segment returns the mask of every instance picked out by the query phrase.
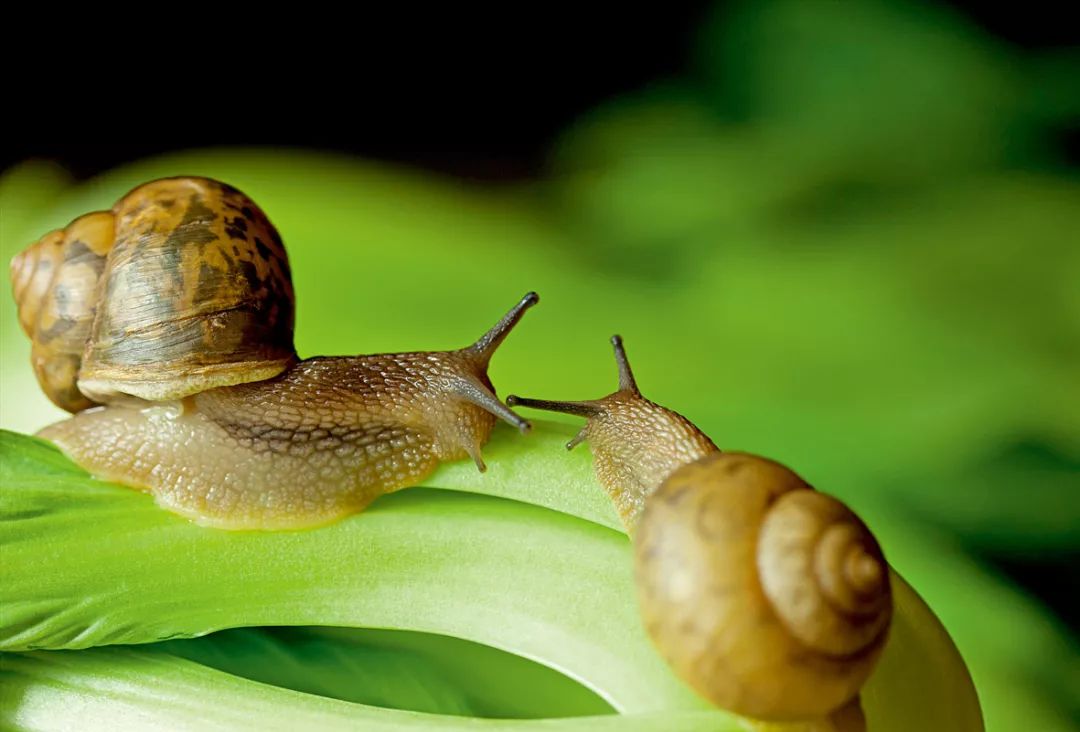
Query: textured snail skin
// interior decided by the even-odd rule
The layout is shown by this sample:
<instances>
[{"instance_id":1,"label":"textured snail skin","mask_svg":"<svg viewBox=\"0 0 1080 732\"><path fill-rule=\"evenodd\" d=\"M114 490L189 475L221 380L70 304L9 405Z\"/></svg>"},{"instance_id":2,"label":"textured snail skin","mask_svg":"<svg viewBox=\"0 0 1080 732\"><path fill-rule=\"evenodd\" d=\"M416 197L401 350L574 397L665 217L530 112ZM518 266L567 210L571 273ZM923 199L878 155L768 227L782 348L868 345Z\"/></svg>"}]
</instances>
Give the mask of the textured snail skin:
<instances>
[{"instance_id":1,"label":"textured snail skin","mask_svg":"<svg viewBox=\"0 0 1080 732\"><path fill-rule=\"evenodd\" d=\"M815 491L789 468L760 456L720 451L687 419L640 396L620 339L614 338L620 390L600 400L562 403L509 396L508 403L586 416L589 422L567 447L589 440L597 478L612 497L633 540L639 603L645 627L663 656L682 679L716 705L759 720L804 721L813 729L855 731L866 728L857 695L883 650L893 610L887 566L879 545L864 524L839 501ZM775 729L765 722L759 729Z\"/></svg>"},{"instance_id":2,"label":"textured snail skin","mask_svg":"<svg viewBox=\"0 0 1080 732\"><path fill-rule=\"evenodd\" d=\"M524 431L530 426L497 399L486 371L494 351L538 296L530 292L475 344L461 350L298 360L293 347L294 297L287 255L277 231L252 200L233 187L210 179L186 177L157 180L130 191L109 211L91 213L40 239L12 261L11 277L21 325L31 338L34 369L47 396L75 416L40 432L93 475L154 493L159 504L205 525L236 529L284 529L320 525L361 509L381 494L416 484L441 461L471 456L482 471L480 451L498 418Z\"/></svg>"},{"instance_id":3,"label":"textured snail skin","mask_svg":"<svg viewBox=\"0 0 1080 732\"><path fill-rule=\"evenodd\" d=\"M681 466L718 451L714 443L683 416L642 397L634 382L624 354L619 357L620 389L600 400L573 402L557 402L509 396L506 403L585 416L589 421L567 445L568 450L587 440L592 449L595 473L602 487L607 491L624 526L633 533L649 496L660 486L663 480Z\"/></svg>"},{"instance_id":4,"label":"textured snail skin","mask_svg":"<svg viewBox=\"0 0 1080 732\"><path fill-rule=\"evenodd\" d=\"M471 394L490 390L485 357L467 349L460 351L311 359L299 362L275 379L207 391L181 402L137 408L121 406L88 410L40 432L94 475L152 492L160 505L204 525L232 529L287 529L321 525L362 509L381 494L417 484L442 461L472 456L482 470L480 449L491 433L497 417L468 399Z\"/></svg>"},{"instance_id":5,"label":"textured snail skin","mask_svg":"<svg viewBox=\"0 0 1080 732\"><path fill-rule=\"evenodd\" d=\"M679 467L716 452L716 446L684 417L630 392L618 392L607 399L603 409L590 419L576 439L588 442L593 451L595 471L599 481L607 490L624 525L635 528L651 493L659 487L664 479Z\"/></svg>"}]
</instances>

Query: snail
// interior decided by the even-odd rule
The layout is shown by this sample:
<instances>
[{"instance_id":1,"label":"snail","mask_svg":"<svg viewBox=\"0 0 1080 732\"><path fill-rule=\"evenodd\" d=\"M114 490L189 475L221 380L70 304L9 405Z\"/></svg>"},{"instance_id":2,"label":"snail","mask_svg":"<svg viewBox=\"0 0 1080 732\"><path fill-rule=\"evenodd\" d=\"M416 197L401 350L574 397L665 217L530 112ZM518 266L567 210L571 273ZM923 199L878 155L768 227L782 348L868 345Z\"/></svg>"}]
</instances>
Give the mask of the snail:
<instances>
[{"instance_id":1,"label":"snail","mask_svg":"<svg viewBox=\"0 0 1080 732\"><path fill-rule=\"evenodd\" d=\"M585 426L567 445L568 450L587 440L592 449L596 476L611 498L633 541L639 606L648 635L679 677L713 704L748 717L779 721L823 719L828 729L861 729L864 722L857 695L883 650L892 613L888 568L877 541L858 517L839 501L816 491L784 465L752 454L721 451L686 418L641 396L619 336L612 337L619 375L619 390L599 400L559 402L509 396L506 403L587 417Z\"/></svg>"},{"instance_id":2,"label":"snail","mask_svg":"<svg viewBox=\"0 0 1080 732\"><path fill-rule=\"evenodd\" d=\"M317 526L362 509L379 495L418 483L442 461L470 457L484 471L481 449L499 418L526 432L530 425L497 399L486 371L494 351L538 297L530 292L477 342L460 350L299 359L293 348L294 297L287 257L280 237L263 212L239 190L211 179L186 177L150 181L127 194L110 210L88 214L45 236L12 260L11 276L21 324L32 341L32 362L41 387L53 402L75 415L38 433L95 476L152 492L160 505L205 525L233 529L286 529Z\"/></svg>"}]
</instances>

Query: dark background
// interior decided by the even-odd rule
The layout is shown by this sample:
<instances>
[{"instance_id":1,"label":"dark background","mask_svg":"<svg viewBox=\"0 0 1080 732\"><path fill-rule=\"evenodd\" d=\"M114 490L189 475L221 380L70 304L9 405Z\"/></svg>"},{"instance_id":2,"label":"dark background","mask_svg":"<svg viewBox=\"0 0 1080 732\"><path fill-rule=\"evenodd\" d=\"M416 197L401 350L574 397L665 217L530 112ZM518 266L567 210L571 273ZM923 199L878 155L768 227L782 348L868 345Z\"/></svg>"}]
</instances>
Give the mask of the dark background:
<instances>
[{"instance_id":1,"label":"dark background","mask_svg":"<svg viewBox=\"0 0 1080 732\"><path fill-rule=\"evenodd\" d=\"M534 178L542 173L550 143L580 115L600 102L687 69L687 50L701 24L717 7L712 2L666 3L660 12L606 10L602 5L554 7L512 19L488 15L428 20L427 29L385 33L372 31L379 23L350 20L337 27L317 23L301 40L278 38L289 26L246 28L242 48L222 50L213 64L180 55L184 32L152 52L85 46L61 48L64 76L21 72L43 49L4 52L10 64L20 70L9 80L27 101L16 106L6 122L17 130L1 153L0 170L29 157L56 160L80 180L126 162L169 151L211 146L278 145L329 150L419 167L471 180L500 181ZM945 3L1006 44L1032 51L1078 47L1080 35L1067 3L1039 0L1016 4L955 0ZM1071 165L1080 164L1080 128L1060 129L1060 144ZM143 52L156 60L135 64ZM370 75L356 76L356 68L370 68ZM252 36L267 38L252 46Z\"/></svg>"}]
</instances>

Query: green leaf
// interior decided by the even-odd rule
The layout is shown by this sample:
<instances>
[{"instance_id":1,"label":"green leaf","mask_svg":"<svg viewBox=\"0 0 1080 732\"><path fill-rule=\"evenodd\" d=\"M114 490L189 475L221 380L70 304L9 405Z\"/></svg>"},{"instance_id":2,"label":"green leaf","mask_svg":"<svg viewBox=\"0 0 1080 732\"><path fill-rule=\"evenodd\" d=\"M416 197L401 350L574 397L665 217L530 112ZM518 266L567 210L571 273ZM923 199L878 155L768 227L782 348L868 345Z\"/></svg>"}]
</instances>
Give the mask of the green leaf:
<instances>
[{"instance_id":1,"label":"green leaf","mask_svg":"<svg viewBox=\"0 0 1080 732\"><path fill-rule=\"evenodd\" d=\"M517 431L499 424L483 451L488 468L482 475L468 460L441 464L436 473L425 481L425 486L501 497L540 506L564 513L622 532L623 528L608 497L600 488L593 474L591 451L581 448L567 452L568 428L562 424L534 420L530 434L524 440Z\"/></svg>"},{"instance_id":2,"label":"green leaf","mask_svg":"<svg viewBox=\"0 0 1080 732\"><path fill-rule=\"evenodd\" d=\"M73 648L200 635L224 628L257 625L324 625L412 630L464 638L532 659L578 680L624 714L701 710L705 704L676 679L645 638L637 612L628 543L624 535L580 518L496 497L418 488L385 497L363 513L322 529L300 532L227 532L197 527L156 507L148 496L85 477L39 480L28 463L10 471L0 506L0 535L6 559L0 579L0 649ZM898 610L886 656L865 691L866 707L876 729L979 730L980 716L969 676L946 633L923 603L898 576L893 578ZM3 435L3 455L43 449L39 444L11 434ZM543 451L556 466L564 462L565 451ZM578 460L565 465L568 476L588 467ZM717 722L734 717L716 711Z\"/></svg>"},{"instance_id":3,"label":"green leaf","mask_svg":"<svg viewBox=\"0 0 1080 732\"><path fill-rule=\"evenodd\" d=\"M529 660L482 645L445 636L389 630L326 628L243 628L218 632L199 638L158 642L152 647L250 680L328 697L382 707L443 714L514 719L581 716L613 713L611 707L579 684L557 672Z\"/></svg>"},{"instance_id":4,"label":"green leaf","mask_svg":"<svg viewBox=\"0 0 1080 732\"><path fill-rule=\"evenodd\" d=\"M66 651L0 654L0 728L17 732L30 732L77 729L83 732L140 732L155 729L216 732L223 729L296 730L369 730L376 732L576 732L613 730L639 732L742 732L748 728L728 716L709 711L621 715L555 720L487 720L383 709L275 687L218 671L147 646L139 648L94 648L76 652Z\"/></svg>"},{"instance_id":5,"label":"green leaf","mask_svg":"<svg viewBox=\"0 0 1080 732\"><path fill-rule=\"evenodd\" d=\"M323 627L304 629L306 633L345 647L371 648L412 654L428 667L455 681L476 716L491 718L545 718L608 714L614 712L610 706L579 683L538 663L482 645L446 636L372 629Z\"/></svg>"},{"instance_id":6,"label":"green leaf","mask_svg":"<svg viewBox=\"0 0 1080 732\"><path fill-rule=\"evenodd\" d=\"M167 641L155 644L154 648L237 676L270 685L336 699L381 707L462 716L475 716L463 690L453 678L430 665L415 651L392 646L379 647L358 642L345 644L299 629L238 628L193 639Z\"/></svg>"},{"instance_id":7,"label":"green leaf","mask_svg":"<svg viewBox=\"0 0 1080 732\"><path fill-rule=\"evenodd\" d=\"M674 678L646 641L637 617L625 535L557 513L506 500L454 492L414 489L387 496L361 515L313 532L227 532L203 529L158 508L149 496L83 476L62 481L45 481L11 472L4 486L1 517L0 536L5 549L0 596L3 613L0 649L74 648L195 636L234 626L321 625L394 628L457 636L532 658L581 680L620 710L653 710L679 699L684 707L701 708L701 703ZM26 439L7 432L0 446L4 457Z\"/></svg>"}]
</instances>

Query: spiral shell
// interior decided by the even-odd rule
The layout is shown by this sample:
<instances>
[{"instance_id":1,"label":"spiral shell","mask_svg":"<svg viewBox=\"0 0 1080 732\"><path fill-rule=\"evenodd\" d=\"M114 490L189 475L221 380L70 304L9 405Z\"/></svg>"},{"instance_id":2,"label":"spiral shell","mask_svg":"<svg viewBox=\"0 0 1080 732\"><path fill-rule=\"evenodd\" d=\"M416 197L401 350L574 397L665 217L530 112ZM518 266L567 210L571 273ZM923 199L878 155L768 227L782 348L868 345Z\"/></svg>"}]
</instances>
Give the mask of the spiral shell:
<instances>
[{"instance_id":1,"label":"spiral shell","mask_svg":"<svg viewBox=\"0 0 1080 732\"><path fill-rule=\"evenodd\" d=\"M639 600L646 627L662 654L683 679L714 704L759 719L792 720L823 716L851 700L868 677L884 645L892 609L887 567L879 546L863 523L838 501L815 491L785 466L757 456L730 452L713 454L686 465L668 477L647 504L635 537Z\"/></svg>"},{"instance_id":2,"label":"spiral shell","mask_svg":"<svg viewBox=\"0 0 1080 732\"><path fill-rule=\"evenodd\" d=\"M11 274L21 322L33 342L35 371L44 390L55 403L72 412L125 395L151 400L177 399L215 387L267 379L281 372L295 357L293 346L294 298L288 261L281 239L265 215L246 195L226 184L203 178L186 177L155 180L131 191L110 210L80 217L65 229L48 235L12 260Z\"/></svg>"},{"instance_id":3,"label":"spiral shell","mask_svg":"<svg viewBox=\"0 0 1080 732\"><path fill-rule=\"evenodd\" d=\"M114 240L114 216L108 212L95 212L76 219L66 229L52 232L11 260L11 277L20 323L32 342L31 363L41 387L50 400L67 411L76 412L92 406L93 402L80 392L76 384L84 350L93 322L97 286Z\"/></svg>"}]
</instances>

